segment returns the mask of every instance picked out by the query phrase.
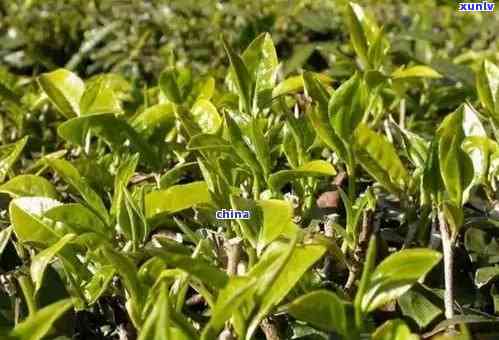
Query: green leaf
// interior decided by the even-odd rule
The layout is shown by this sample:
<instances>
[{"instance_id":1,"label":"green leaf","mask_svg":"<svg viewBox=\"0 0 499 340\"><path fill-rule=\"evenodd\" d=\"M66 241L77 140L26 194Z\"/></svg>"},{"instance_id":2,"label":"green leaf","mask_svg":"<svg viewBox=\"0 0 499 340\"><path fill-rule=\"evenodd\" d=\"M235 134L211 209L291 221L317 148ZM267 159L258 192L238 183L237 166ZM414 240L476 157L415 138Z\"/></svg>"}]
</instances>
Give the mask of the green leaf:
<instances>
[{"instance_id":1,"label":"green leaf","mask_svg":"<svg viewBox=\"0 0 499 340\"><path fill-rule=\"evenodd\" d=\"M222 120L215 106L208 100L202 99L198 99L194 104L191 109L191 114L194 120L199 126L204 133L211 134L217 133L222 124Z\"/></svg>"},{"instance_id":2,"label":"green leaf","mask_svg":"<svg viewBox=\"0 0 499 340\"><path fill-rule=\"evenodd\" d=\"M257 205L261 210L261 221L258 222L261 226L257 246L257 251L259 252L276 239L281 236L287 237L293 239L296 235L298 229L292 220L293 218L293 208L289 202L281 200L257 200Z\"/></svg>"},{"instance_id":3,"label":"green leaf","mask_svg":"<svg viewBox=\"0 0 499 340\"><path fill-rule=\"evenodd\" d=\"M136 267L129 257L113 249L109 246L102 246L100 250L103 256L116 270L122 279L122 282L127 291L130 295L131 299L127 302L126 307L135 326L137 327L142 324L141 317L141 312L143 308L145 297L147 292L141 283L138 277L138 272Z\"/></svg>"},{"instance_id":4,"label":"green leaf","mask_svg":"<svg viewBox=\"0 0 499 340\"><path fill-rule=\"evenodd\" d=\"M104 265L96 270L91 279L84 287L84 295L87 301L90 305L95 303L101 295L105 293L114 276L116 272L113 266L109 265Z\"/></svg>"},{"instance_id":5,"label":"green leaf","mask_svg":"<svg viewBox=\"0 0 499 340\"><path fill-rule=\"evenodd\" d=\"M223 327L226 321L239 309L246 299L250 298L254 292L256 287L257 279L255 278L244 276L237 276L229 278L230 280L226 286L219 292L216 303L212 310L212 314L209 322L204 328L201 339L204 340L209 340L217 338L218 334Z\"/></svg>"},{"instance_id":6,"label":"green leaf","mask_svg":"<svg viewBox=\"0 0 499 340\"><path fill-rule=\"evenodd\" d=\"M327 115L327 111L322 111L319 106L311 109L308 116L312 125L321 141L328 147L334 151L340 156L341 160L345 162L350 165L351 161L350 153L347 147L332 128Z\"/></svg>"},{"instance_id":7,"label":"green leaf","mask_svg":"<svg viewBox=\"0 0 499 340\"><path fill-rule=\"evenodd\" d=\"M64 69L59 69L49 73L45 73L39 76L38 81L41 87L58 110L67 118L75 117L80 115L80 101L85 90L85 84L76 74Z\"/></svg>"},{"instance_id":8,"label":"green leaf","mask_svg":"<svg viewBox=\"0 0 499 340\"><path fill-rule=\"evenodd\" d=\"M0 183L4 181L8 173L13 165L21 154L28 140L27 136L14 143L0 146Z\"/></svg>"},{"instance_id":9,"label":"green leaf","mask_svg":"<svg viewBox=\"0 0 499 340\"><path fill-rule=\"evenodd\" d=\"M162 285L151 311L148 315L139 334L138 340L160 340L164 339L187 340L190 338L177 328L173 328L171 317L170 318L171 308L169 302L169 298L167 293L168 289L165 285Z\"/></svg>"},{"instance_id":10,"label":"green leaf","mask_svg":"<svg viewBox=\"0 0 499 340\"><path fill-rule=\"evenodd\" d=\"M86 88L81 97L79 105L81 115L101 113L117 113L122 111L120 103L113 87L113 79L106 75L94 77L86 84Z\"/></svg>"},{"instance_id":11,"label":"green leaf","mask_svg":"<svg viewBox=\"0 0 499 340\"><path fill-rule=\"evenodd\" d=\"M206 183L203 181L188 183L189 184L176 185L164 190L155 191L148 193L145 197L145 209L147 218L160 213L165 213L172 214L192 207L198 204L207 203L211 202L211 198Z\"/></svg>"},{"instance_id":12,"label":"green leaf","mask_svg":"<svg viewBox=\"0 0 499 340\"><path fill-rule=\"evenodd\" d=\"M358 4L350 2L347 6L347 10L346 14L350 35L350 39L353 47L356 53L359 58L361 63L364 68L368 68L369 64L367 55L368 53L368 43L366 35L363 27L365 16L364 10Z\"/></svg>"},{"instance_id":13,"label":"green leaf","mask_svg":"<svg viewBox=\"0 0 499 340\"><path fill-rule=\"evenodd\" d=\"M278 64L278 60L276 50L270 34L266 33L262 33L254 39L246 49L241 56L247 68L250 75L253 75L256 82L256 91L262 91L273 88L275 84L275 74Z\"/></svg>"},{"instance_id":14,"label":"green leaf","mask_svg":"<svg viewBox=\"0 0 499 340\"><path fill-rule=\"evenodd\" d=\"M389 43L384 34L383 29L380 29L373 43L369 46L367 55L369 63L374 70L378 70L383 63L385 59L388 52L389 47Z\"/></svg>"},{"instance_id":15,"label":"green leaf","mask_svg":"<svg viewBox=\"0 0 499 340\"><path fill-rule=\"evenodd\" d=\"M439 142L438 152L440 171L446 191L454 205L459 207L466 201L465 193L473 179L473 164L469 156L462 150L462 145L466 136L464 129L465 113L466 108L462 106L453 113L447 116L441 124L437 131Z\"/></svg>"},{"instance_id":16,"label":"green leaf","mask_svg":"<svg viewBox=\"0 0 499 340\"><path fill-rule=\"evenodd\" d=\"M34 242L44 244L50 244L59 239L59 235L54 231L53 227L44 222L42 218L43 214L47 211L62 204L54 199L43 197L23 197L19 198L16 198L11 201L9 207L9 214L14 231L18 239L22 242Z\"/></svg>"},{"instance_id":17,"label":"green leaf","mask_svg":"<svg viewBox=\"0 0 499 340\"><path fill-rule=\"evenodd\" d=\"M286 311L295 318L299 320L304 321L315 327L327 332L334 332L346 336L349 332L349 324L347 312L349 304L341 299L334 293L324 290L319 290L303 295L286 306Z\"/></svg>"},{"instance_id":18,"label":"green leaf","mask_svg":"<svg viewBox=\"0 0 499 340\"><path fill-rule=\"evenodd\" d=\"M478 268L475 274L475 277L474 282L478 289L486 285L492 281L493 281L499 277L499 266L495 265L496 266L491 266Z\"/></svg>"},{"instance_id":19,"label":"green leaf","mask_svg":"<svg viewBox=\"0 0 499 340\"><path fill-rule=\"evenodd\" d=\"M307 177L334 176L337 173L333 166L329 162L321 160L314 160L306 163L293 170L282 170L277 172L273 174L269 177L269 184L277 193L287 183L300 178Z\"/></svg>"},{"instance_id":20,"label":"green leaf","mask_svg":"<svg viewBox=\"0 0 499 340\"><path fill-rule=\"evenodd\" d=\"M355 131L355 141L356 155L363 168L376 180L388 190L394 193L399 193L405 189L409 182L409 177L405 168L397 154L396 150L392 144L387 140L385 136L375 132L361 122Z\"/></svg>"},{"instance_id":21,"label":"green leaf","mask_svg":"<svg viewBox=\"0 0 499 340\"><path fill-rule=\"evenodd\" d=\"M328 113L328 107L329 95L327 91L324 86L320 83L312 72L306 72L302 73L304 88L308 96L313 99L317 103L319 108L321 112Z\"/></svg>"},{"instance_id":22,"label":"green leaf","mask_svg":"<svg viewBox=\"0 0 499 340\"><path fill-rule=\"evenodd\" d=\"M187 148L189 150L215 150L228 152L232 152L232 146L226 141L220 137L216 135L208 134L201 133L193 136L189 141Z\"/></svg>"},{"instance_id":23,"label":"green leaf","mask_svg":"<svg viewBox=\"0 0 499 340\"><path fill-rule=\"evenodd\" d=\"M196 101L201 100L211 100L215 92L215 79L212 77L208 77L204 83L201 87L197 96Z\"/></svg>"},{"instance_id":24,"label":"green leaf","mask_svg":"<svg viewBox=\"0 0 499 340\"><path fill-rule=\"evenodd\" d=\"M330 122L336 132L343 140L348 141L352 139L354 130L362 120L364 116L364 102L365 92L364 85L359 75L356 72L352 77L333 92L328 104L328 110Z\"/></svg>"},{"instance_id":25,"label":"green leaf","mask_svg":"<svg viewBox=\"0 0 499 340\"><path fill-rule=\"evenodd\" d=\"M14 197L30 196L34 196L47 197L56 199L58 198L58 194L53 184L46 179L40 176L32 175L18 175L7 182L0 186L0 192L8 194Z\"/></svg>"},{"instance_id":26,"label":"green leaf","mask_svg":"<svg viewBox=\"0 0 499 340\"><path fill-rule=\"evenodd\" d=\"M173 103L162 103L149 107L138 115L132 120L131 125L144 139L154 141L163 142L167 134L175 125L175 109Z\"/></svg>"},{"instance_id":27,"label":"green leaf","mask_svg":"<svg viewBox=\"0 0 499 340\"><path fill-rule=\"evenodd\" d=\"M111 222L106 208L100 196L91 188L86 179L81 176L76 168L68 161L61 159L47 159L47 163L55 170L60 177L80 194L89 208L107 224Z\"/></svg>"},{"instance_id":28,"label":"green leaf","mask_svg":"<svg viewBox=\"0 0 499 340\"><path fill-rule=\"evenodd\" d=\"M114 188L113 199L111 209L111 214L115 214L118 207L119 202L121 198L123 188L126 188L131 178L134 174L138 164L139 156L140 155L136 154L132 156L125 158L120 165L116 173L114 180Z\"/></svg>"},{"instance_id":29,"label":"green leaf","mask_svg":"<svg viewBox=\"0 0 499 340\"><path fill-rule=\"evenodd\" d=\"M421 65L414 66L405 68L400 68L394 71L391 75L392 79L415 78L420 78L418 77L429 78L441 78L442 75L430 67Z\"/></svg>"},{"instance_id":30,"label":"green leaf","mask_svg":"<svg viewBox=\"0 0 499 340\"><path fill-rule=\"evenodd\" d=\"M265 177L266 179L271 170L271 154L268 140L265 138L261 124L260 125L261 120L253 118L249 125L249 135L250 139L255 151L256 157L263 171Z\"/></svg>"},{"instance_id":31,"label":"green leaf","mask_svg":"<svg viewBox=\"0 0 499 340\"><path fill-rule=\"evenodd\" d=\"M420 168L424 168L426 160L428 159L429 149L428 142L418 135L406 129L402 128L391 119L390 124L394 131L394 135L399 141L403 148L404 153L414 166Z\"/></svg>"},{"instance_id":32,"label":"green leaf","mask_svg":"<svg viewBox=\"0 0 499 340\"><path fill-rule=\"evenodd\" d=\"M197 162L188 162L186 163L179 163L177 164L162 175L159 180L159 186L161 189L165 189L175 184L192 171L195 171L198 167ZM191 140L192 142L192 137Z\"/></svg>"},{"instance_id":33,"label":"green leaf","mask_svg":"<svg viewBox=\"0 0 499 340\"><path fill-rule=\"evenodd\" d=\"M302 91L304 88L304 78L302 74L297 76L292 76L287 78L275 86L272 92L272 99L280 96ZM315 73L306 71L307 73L311 73L315 79L317 79L322 85L324 87L332 82L332 79L326 75L321 73Z\"/></svg>"},{"instance_id":34,"label":"green leaf","mask_svg":"<svg viewBox=\"0 0 499 340\"><path fill-rule=\"evenodd\" d=\"M421 293L413 289L408 291L404 294L397 300L403 315L408 317L414 320L421 329L426 327L437 317L442 314L442 310L439 308Z\"/></svg>"},{"instance_id":35,"label":"green leaf","mask_svg":"<svg viewBox=\"0 0 499 340\"><path fill-rule=\"evenodd\" d=\"M144 241L149 232L149 226L142 210L132 197L126 188L122 186L119 200L117 205L117 209L116 213L119 230L125 235L128 240L132 241L132 249L136 249L138 244Z\"/></svg>"},{"instance_id":36,"label":"green leaf","mask_svg":"<svg viewBox=\"0 0 499 340\"><path fill-rule=\"evenodd\" d=\"M411 333L409 328L402 320L396 319L394 320L390 320L385 322L384 324L377 328L372 337L373 340L418 340L419 336L415 334Z\"/></svg>"},{"instance_id":37,"label":"green leaf","mask_svg":"<svg viewBox=\"0 0 499 340\"><path fill-rule=\"evenodd\" d=\"M32 258L30 269L30 273L32 281L35 285L35 293L39 290L42 284L45 271L50 262L64 246L73 240L77 236L74 234L67 234L55 243L48 248L45 249Z\"/></svg>"},{"instance_id":38,"label":"green leaf","mask_svg":"<svg viewBox=\"0 0 499 340\"><path fill-rule=\"evenodd\" d=\"M13 230L12 226L10 226L0 231L0 258L11 237L12 231Z\"/></svg>"},{"instance_id":39,"label":"green leaf","mask_svg":"<svg viewBox=\"0 0 499 340\"><path fill-rule=\"evenodd\" d=\"M176 104L182 103L182 94L180 89L177 83L177 76L175 70L172 68L163 71L160 76L159 81L159 86L161 90L168 100Z\"/></svg>"},{"instance_id":40,"label":"green leaf","mask_svg":"<svg viewBox=\"0 0 499 340\"><path fill-rule=\"evenodd\" d=\"M282 301L308 269L317 261L322 257L326 250L325 245L314 244L300 245L296 246L291 242L288 246L284 246L280 257L275 266L268 266L267 262L262 260L250 271L249 275L258 279L258 301L261 301L248 326L246 336L246 340L250 340L258 327L262 319L275 307ZM274 250L270 249L271 253ZM288 249L292 250L289 253Z\"/></svg>"},{"instance_id":41,"label":"green leaf","mask_svg":"<svg viewBox=\"0 0 499 340\"><path fill-rule=\"evenodd\" d=\"M430 271L441 259L441 254L433 250L413 248L399 251L391 255L382 261L376 268L370 277L369 281L365 294L363 295L361 307L363 311L370 312L382 306L388 302L399 297L411 288L411 286Z\"/></svg>"},{"instance_id":42,"label":"green leaf","mask_svg":"<svg viewBox=\"0 0 499 340\"><path fill-rule=\"evenodd\" d=\"M112 232L96 214L82 204L76 203L68 203L70 204L59 205L49 209L43 215L51 220L60 222L73 233L80 235L91 232L109 237Z\"/></svg>"},{"instance_id":43,"label":"green leaf","mask_svg":"<svg viewBox=\"0 0 499 340\"><path fill-rule=\"evenodd\" d=\"M149 252L153 255L160 257L169 267L183 270L207 285L217 289L222 289L227 284L228 280L227 274L203 259L199 258L193 258L189 255L181 254L159 248L150 248Z\"/></svg>"},{"instance_id":44,"label":"green leaf","mask_svg":"<svg viewBox=\"0 0 499 340\"><path fill-rule=\"evenodd\" d=\"M499 67L487 60L484 60L476 76L476 86L479 98L482 104L490 115L497 121L499 121Z\"/></svg>"},{"instance_id":45,"label":"green leaf","mask_svg":"<svg viewBox=\"0 0 499 340\"><path fill-rule=\"evenodd\" d=\"M227 43L224 39L223 44L231 65L230 74L232 74L235 82L242 107L245 113L250 114L252 111L252 103L254 91L254 80L249 72L247 67L241 57L237 55Z\"/></svg>"},{"instance_id":46,"label":"green leaf","mask_svg":"<svg viewBox=\"0 0 499 340\"><path fill-rule=\"evenodd\" d=\"M68 311L73 305L70 299L64 299L66 300L61 300L45 307L37 311L35 314L31 315L16 326L9 335L17 339L24 340L40 340L44 338L46 334L48 334L52 327L55 321Z\"/></svg>"},{"instance_id":47,"label":"green leaf","mask_svg":"<svg viewBox=\"0 0 499 340\"><path fill-rule=\"evenodd\" d=\"M228 113L224 113L225 123L226 121L227 132L229 140L233 147L236 154L242 159L255 175L258 175L262 173L262 170L258 161L257 160L255 155L249 147L244 140L240 127L236 123L230 116Z\"/></svg>"},{"instance_id":48,"label":"green leaf","mask_svg":"<svg viewBox=\"0 0 499 340\"><path fill-rule=\"evenodd\" d=\"M132 152L138 152L143 160L148 164L156 167L160 162L154 149L144 138L125 121L114 116L114 114L94 114L71 119L63 123L58 126L58 133L63 139L80 146L85 146L87 135L90 132L100 137L114 150L120 151L126 148L130 148Z\"/></svg>"}]
</instances>

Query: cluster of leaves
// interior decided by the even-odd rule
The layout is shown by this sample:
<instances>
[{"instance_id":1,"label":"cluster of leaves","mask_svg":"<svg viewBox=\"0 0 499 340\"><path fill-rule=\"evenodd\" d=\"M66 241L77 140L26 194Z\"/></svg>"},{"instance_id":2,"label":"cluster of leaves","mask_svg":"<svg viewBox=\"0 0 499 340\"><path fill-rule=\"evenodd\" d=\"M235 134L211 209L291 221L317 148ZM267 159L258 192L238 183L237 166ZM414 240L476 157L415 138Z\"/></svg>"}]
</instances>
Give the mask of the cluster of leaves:
<instances>
[{"instance_id":1,"label":"cluster of leaves","mask_svg":"<svg viewBox=\"0 0 499 340\"><path fill-rule=\"evenodd\" d=\"M222 83L218 76L198 76L194 69L173 63L162 71L155 84L142 88L122 75L107 72L84 79L65 67L32 77L18 77L4 70L0 75L1 122L0 173L0 333L3 339L220 339L362 339L417 339L452 330L465 340L470 332L495 337L499 304L496 281L499 277L497 237L497 181L499 174L499 68L493 54L475 55L467 59L473 69L432 58L431 47L420 42L406 47L402 58L399 41L379 27L371 14L355 3L347 3L342 18L348 25L349 66L332 79L330 73L283 73L271 35L259 34L239 55L224 39L220 42L229 64ZM216 211L223 209L248 210L252 214L249 220L216 220ZM23 4L28 10L35 2L28 1Z\"/></svg>"}]
</instances>

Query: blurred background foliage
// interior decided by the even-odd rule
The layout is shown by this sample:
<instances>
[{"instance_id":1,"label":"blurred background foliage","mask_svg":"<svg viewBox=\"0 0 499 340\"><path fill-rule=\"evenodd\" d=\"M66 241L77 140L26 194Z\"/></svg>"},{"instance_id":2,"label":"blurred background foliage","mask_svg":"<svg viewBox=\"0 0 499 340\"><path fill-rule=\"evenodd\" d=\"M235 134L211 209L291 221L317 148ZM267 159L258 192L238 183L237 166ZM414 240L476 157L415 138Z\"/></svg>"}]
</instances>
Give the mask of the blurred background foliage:
<instances>
[{"instance_id":1,"label":"blurred background foliage","mask_svg":"<svg viewBox=\"0 0 499 340\"><path fill-rule=\"evenodd\" d=\"M241 50L261 32L270 32L275 42L280 59L285 60L282 71L286 74L301 68L325 71L336 77L351 74L353 52L348 40L345 19L341 14L346 4L345 0L236 0L226 1L204 0L154 0L144 1L128 0L11 0L0 2L0 64L11 72L30 76L60 67L71 69L84 77L104 72L119 72L132 79L143 79L153 83L161 70L175 59L176 63L189 66L201 73L212 72L223 76L227 60L224 55L220 37L224 36L237 50ZM389 37L397 37L392 53L403 61L413 59L425 63L437 63L442 59L461 65L475 66L473 62L484 57L497 59L499 22L498 12L477 14L459 13L457 1L414 0L410 1L385 1L366 0L358 2L369 10L383 26ZM458 68L459 76L469 81L471 72Z\"/></svg>"}]
</instances>

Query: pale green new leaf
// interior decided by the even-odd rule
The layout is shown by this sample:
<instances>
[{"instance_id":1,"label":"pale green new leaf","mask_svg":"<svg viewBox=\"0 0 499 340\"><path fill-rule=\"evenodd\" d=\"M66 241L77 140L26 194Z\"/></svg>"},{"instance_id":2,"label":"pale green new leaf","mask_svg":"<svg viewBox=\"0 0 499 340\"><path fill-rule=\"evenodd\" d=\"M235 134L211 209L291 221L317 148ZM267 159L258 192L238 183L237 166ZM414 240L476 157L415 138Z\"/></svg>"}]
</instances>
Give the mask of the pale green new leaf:
<instances>
[{"instance_id":1,"label":"pale green new leaf","mask_svg":"<svg viewBox=\"0 0 499 340\"><path fill-rule=\"evenodd\" d=\"M403 321L398 319L386 321L382 326L378 327L372 336L372 340L418 340L419 336L415 334L411 333L409 328Z\"/></svg>"},{"instance_id":2,"label":"pale green new leaf","mask_svg":"<svg viewBox=\"0 0 499 340\"><path fill-rule=\"evenodd\" d=\"M321 160L314 160L306 163L293 170L282 170L277 172L273 174L269 177L269 184L274 190L278 192L285 184L294 180L306 177L334 176L336 172L335 168L329 162Z\"/></svg>"},{"instance_id":3,"label":"pale green new leaf","mask_svg":"<svg viewBox=\"0 0 499 340\"><path fill-rule=\"evenodd\" d=\"M204 340L209 340L216 339L225 322L230 319L234 312L238 310L243 303L254 294L256 287L257 279L253 277L243 276L230 277L230 280L226 286L220 291L215 305L212 310L212 314L209 322L204 328L201 339Z\"/></svg>"},{"instance_id":4,"label":"pale green new leaf","mask_svg":"<svg viewBox=\"0 0 499 340\"><path fill-rule=\"evenodd\" d=\"M245 113L250 114L252 111L252 102L255 89L254 84L255 86L254 80L243 60L240 56L235 53L225 40L223 40L223 44L231 65L230 71L233 75L242 107Z\"/></svg>"},{"instance_id":5,"label":"pale green new leaf","mask_svg":"<svg viewBox=\"0 0 499 340\"><path fill-rule=\"evenodd\" d=\"M275 83L275 72L278 65L278 60L276 50L270 34L266 33L262 33L254 39L242 54L241 57L247 67L249 73L254 76L256 83L256 91L262 91L272 89Z\"/></svg>"},{"instance_id":6,"label":"pale green new leaf","mask_svg":"<svg viewBox=\"0 0 499 340\"><path fill-rule=\"evenodd\" d=\"M13 227L11 226L0 231L0 259L2 254L10 239L12 233Z\"/></svg>"},{"instance_id":7,"label":"pale green new leaf","mask_svg":"<svg viewBox=\"0 0 499 340\"><path fill-rule=\"evenodd\" d=\"M8 173L13 165L21 154L28 140L27 136L14 143L0 146L0 183L4 181Z\"/></svg>"},{"instance_id":8,"label":"pale green new leaf","mask_svg":"<svg viewBox=\"0 0 499 340\"><path fill-rule=\"evenodd\" d=\"M211 202L211 198L206 184L203 180L191 183L172 186L165 190L153 191L149 193L145 196L145 209L147 217L151 217L157 214L164 213L172 214L192 207L199 204Z\"/></svg>"},{"instance_id":9,"label":"pale green new leaf","mask_svg":"<svg viewBox=\"0 0 499 340\"><path fill-rule=\"evenodd\" d=\"M350 35L350 39L353 47L356 53L359 58L361 63L364 68L368 68L369 64L368 57L368 44L367 35L365 31L365 15L364 11L361 6L355 3L350 2L347 6L346 14Z\"/></svg>"},{"instance_id":10,"label":"pale green new leaf","mask_svg":"<svg viewBox=\"0 0 499 340\"><path fill-rule=\"evenodd\" d=\"M180 89L177 83L177 77L176 73L174 69L167 69L162 72L159 79L159 86L161 90L168 100L176 104L180 104L182 101L182 94Z\"/></svg>"},{"instance_id":11,"label":"pale green new leaf","mask_svg":"<svg viewBox=\"0 0 499 340\"><path fill-rule=\"evenodd\" d=\"M400 68L394 71L391 75L392 79L415 78L440 78L443 76L430 67L421 65L416 65L418 66L413 66L405 68Z\"/></svg>"},{"instance_id":12,"label":"pale green new leaf","mask_svg":"<svg viewBox=\"0 0 499 340\"><path fill-rule=\"evenodd\" d=\"M92 79L86 84L86 88L81 97L79 105L81 115L101 113L117 113L121 111L121 106L113 87L112 78L106 75L102 75Z\"/></svg>"},{"instance_id":13,"label":"pale green new leaf","mask_svg":"<svg viewBox=\"0 0 499 340\"><path fill-rule=\"evenodd\" d=\"M402 250L390 255L381 262L370 276L368 284L362 298L361 309L366 312L370 312L380 307L388 302L401 296L410 289L412 285L427 274L441 259L441 254L433 250L413 248Z\"/></svg>"},{"instance_id":14,"label":"pale green new leaf","mask_svg":"<svg viewBox=\"0 0 499 340\"><path fill-rule=\"evenodd\" d=\"M52 260L63 247L74 239L77 236L74 234L66 234L59 240L55 243L49 247L45 249L32 258L30 269L30 273L32 281L35 285L35 293L39 290L42 284L45 271L46 268Z\"/></svg>"},{"instance_id":15,"label":"pale green new leaf","mask_svg":"<svg viewBox=\"0 0 499 340\"><path fill-rule=\"evenodd\" d=\"M293 214L293 208L289 202L282 200L261 200L256 202L261 211L262 218L260 222L261 226L260 232L257 244L257 251L259 252L278 237L283 236L293 239L297 233L298 227L292 222Z\"/></svg>"},{"instance_id":16,"label":"pale green new leaf","mask_svg":"<svg viewBox=\"0 0 499 340\"><path fill-rule=\"evenodd\" d=\"M34 196L47 197L51 198L56 199L58 198L58 194L53 184L46 179L40 176L32 175L18 175L7 182L0 186L0 192L8 194L13 197Z\"/></svg>"},{"instance_id":17,"label":"pale green new leaf","mask_svg":"<svg viewBox=\"0 0 499 340\"><path fill-rule=\"evenodd\" d=\"M54 322L69 310L73 304L69 298L64 300L61 300L45 307L37 311L35 314L31 315L16 326L9 335L20 340L39 340L43 339L53 326Z\"/></svg>"},{"instance_id":18,"label":"pale green new leaf","mask_svg":"<svg viewBox=\"0 0 499 340\"><path fill-rule=\"evenodd\" d=\"M279 304L282 300L291 290L307 270L317 261L322 257L326 250L325 246L321 244L315 244L297 245L293 242L283 248L283 254L277 262L277 264L270 269L263 261L261 267L257 264L249 274L249 275L259 279L258 290L258 296L259 305L249 323L246 335L246 340L250 340L253 336L261 321L271 310ZM265 267L264 279L259 275ZM292 252L287 252L289 246Z\"/></svg>"},{"instance_id":19,"label":"pale green new leaf","mask_svg":"<svg viewBox=\"0 0 499 340\"><path fill-rule=\"evenodd\" d=\"M209 100L203 99L198 99L194 104L191 109L191 115L193 116L193 120L197 123L203 132L209 134L213 134L217 132L220 128L222 124L222 120L216 108Z\"/></svg>"},{"instance_id":20,"label":"pale green new leaf","mask_svg":"<svg viewBox=\"0 0 499 340\"><path fill-rule=\"evenodd\" d=\"M439 139L439 143L438 152L440 171L446 191L454 205L459 207L466 201L465 192L472 182L474 173L472 161L462 148L463 143L466 136L464 125L466 113L466 107L462 106L453 113L447 116L441 124L437 132Z\"/></svg>"},{"instance_id":21,"label":"pale green new leaf","mask_svg":"<svg viewBox=\"0 0 499 340\"><path fill-rule=\"evenodd\" d=\"M482 104L490 115L497 121L499 121L499 67L487 60L484 60L476 76L476 86L479 98Z\"/></svg>"},{"instance_id":22,"label":"pale green new leaf","mask_svg":"<svg viewBox=\"0 0 499 340\"><path fill-rule=\"evenodd\" d=\"M165 139L166 135L175 125L175 109L173 103L164 103L160 104L157 104L148 108L139 114L132 120L131 125L144 139L149 140L163 142Z\"/></svg>"},{"instance_id":23,"label":"pale green new leaf","mask_svg":"<svg viewBox=\"0 0 499 340\"><path fill-rule=\"evenodd\" d=\"M82 204L78 203L68 203L51 208L44 213L44 216L51 219L51 220L59 222L63 224L65 228L78 235L92 232L101 235L110 236L112 229L106 226L102 220L91 210Z\"/></svg>"},{"instance_id":24,"label":"pale green new leaf","mask_svg":"<svg viewBox=\"0 0 499 340\"><path fill-rule=\"evenodd\" d=\"M59 239L59 235L55 231L53 227L44 221L42 217L45 212L53 208L61 205L62 203L53 199L44 197L22 197L20 198L16 198L11 201L9 207L9 214L14 231L18 239L23 242L34 242L44 244L50 244Z\"/></svg>"},{"instance_id":25,"label":"pale green new leaf","mask_svg":"<svg viewBox=\"0 0 499 340\"><path fill-rule=\"evenodd\" d=\"M356 128L354 138L357 158L364 169L381 184L388 190L394 193L399 193L405 189L409 182L409 176L394 147L384 136L372 130L366 125L362 123Z\"/></svg>"},{"instance_id":26,"label":"pale green new leaf","mask_svg":"<svg viewBox=\"0 0 499 340\"><path fill-rule=\"evenodd\" d=\"M237 124L227 112L224 115L229 140L233 147L236 154L242 159L255 175L258 175L262 173L262 170L258 161L255 155L246 143L243 138L242 132L240 128Z\"/></svg>"},{"instance_id":27,"label":"pale green new leaf","mask_svg":"<svg viewBox=\"0 0 499 340\"><path fill-rule=\"evenodd\" d=\"M83 291L85 297L88 303L91 304L95 303L102 294L104 294L112 280L116 272L113 266L109 265L105 265L97 269L97 270L92 276L91 280L84 286Z\"/></svg>"},{"instance_id":28,"label":"pale green new leaf","mask_svg":"<svg viewBox=\"0 0 499 340\"><path fill-rule=\"evenodd\" d=\"M68 161L61 159L47 159L47 163L55 170L60 177L80 194L89 208L107 224L109 224L110 220L107 209L104 204L101 198L90 186L86 179L82 177L76 168Z\"/></svg>"},{"instance_id":29,"label":"pale green new leaf","mask_svg":"<svg viewBox=\"0 0 499 340\"><path fill-rule=\"evenodd\" d=\"M59 69L52 72L43 74L39 76L38 81L41 87L58 110L67 118L71 118L80 115L80 101L85 90L85 84L76 74L64 69Z\"/></svg>"}]
</instances>

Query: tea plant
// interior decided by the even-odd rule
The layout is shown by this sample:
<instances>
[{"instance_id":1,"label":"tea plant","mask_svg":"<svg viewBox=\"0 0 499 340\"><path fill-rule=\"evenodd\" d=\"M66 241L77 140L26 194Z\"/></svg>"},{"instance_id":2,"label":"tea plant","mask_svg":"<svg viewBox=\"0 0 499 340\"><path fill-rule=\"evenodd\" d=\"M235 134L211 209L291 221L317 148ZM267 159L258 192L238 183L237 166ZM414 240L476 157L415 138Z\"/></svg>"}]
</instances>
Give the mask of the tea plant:
<instances>
[{"instance_id":1,"label":"tea plant","mask_svg":"<svg viewBox=\"0 0 499 340\"><path fill-rule=\"evenodd\" d=\"M1 110L0 195L0 333L3 339L365 339L469 338L473 335L495 338L497 323L497 205L499 97L499 67L493 58L476 58L471 83L451 66L428 59L398 57L397 42L359 3L345 4L344 19L352 53L347 59L352 71L339 76L311 71L284 73L271 34L261 33L239 54L223 36L219 39L229 65L222 80L216 73L205 75L172 60L152 86L142 86L117 73L101 73L85 79L65 67L28 78L5 71L0 80ZM249 211L249 219L220 219L218 211Z\"/></svg>"}]
</instances>

